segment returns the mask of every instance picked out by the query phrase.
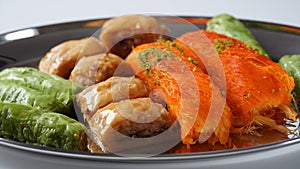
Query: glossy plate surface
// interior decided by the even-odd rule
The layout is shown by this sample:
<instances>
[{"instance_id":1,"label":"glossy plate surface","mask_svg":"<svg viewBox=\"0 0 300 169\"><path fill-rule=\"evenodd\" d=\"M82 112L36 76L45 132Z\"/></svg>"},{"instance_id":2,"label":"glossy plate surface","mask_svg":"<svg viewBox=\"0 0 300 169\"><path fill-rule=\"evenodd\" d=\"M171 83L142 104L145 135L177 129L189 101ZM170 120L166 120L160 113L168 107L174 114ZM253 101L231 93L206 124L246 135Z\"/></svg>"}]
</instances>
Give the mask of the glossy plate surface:
<instances>
[{"instance_id":1,"label":"glossy plate surface","mask_svg":"<svg viewBox=\"0 0 300 169\"><path fill-rule=\"evenodd\" d=\"M194 153L182 155L164 155L147 158L130 158L99 154L94 154L83 152L72 152L40 147L8 140L0 138L0 168L12 169L23 168L50 168L61 168L65 169L70 168L74 169L79 168L182 168L240 168L262 168L266 169L283 168L300 168L297 161L300 154L300 138L295 138L284 141L259 146L232 150ZM100 28L107 19L96 19L94 20L83 21L36 27L7 33L0 35L0 70L6 67L19 66L37 66L38 62L50 48L64 41L74 39L78 39L91 36ZM243 20L246 25L275 61L285 54L300 54L300 28L278 24L249 21ZM205 24L209 18L203 17L185 17L157 16L157 19L168 26L172 30L171 36L176 37L186 32L205 28ZM192 23L192 26L186 22Z\"/></svg>"}]
</instances>

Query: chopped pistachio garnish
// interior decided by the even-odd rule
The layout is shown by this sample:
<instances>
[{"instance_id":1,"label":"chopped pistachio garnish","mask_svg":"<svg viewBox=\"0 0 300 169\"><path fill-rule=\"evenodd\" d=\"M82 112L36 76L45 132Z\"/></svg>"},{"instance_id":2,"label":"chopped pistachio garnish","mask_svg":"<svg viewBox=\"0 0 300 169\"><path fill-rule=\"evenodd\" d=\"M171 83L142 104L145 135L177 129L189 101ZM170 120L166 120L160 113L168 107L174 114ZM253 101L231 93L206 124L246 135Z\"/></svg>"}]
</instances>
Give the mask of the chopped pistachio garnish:
<instances>
[{"instance_id":1,"label":"chopped pistachio garnish","mask_svg":"<svg viewBox=\"0 0 300 169\"><path fill-rule=\"evenodd\" d=\"M225 105L224 106L224 110L231 111L230 107L229 107Z\"/></svg>"},{"instance_id":2,"label":"chopped pistachio garnish","mask_svg":"<svg viewBox=\"0 0 300 169\"><path fill-rule=\"evenodd\" d=\"M230 48L232 46L233 42L231 40L225 39L215 39L214 42L214 44L213 44L215 48L219 54L222 53L226 48L226 50Z\"/></svg>"},{"instance_id":3,"label":"chopped pistachio garnish","mask_svg":"<svg viewBox=\"0 0 300 169\"><path fill-rule=\"evenodd\" d=\"M198 106L198 102L195 101L193 102L194 106Z\"/></svg>"},{"instance_id":4,"label":"chopped pistachio garnish","mask_svg":"<svg viewBox=\"0 0 300 169\"><path fill-rule=\"evenodd\" d=\"M277 94L278 92L274 89L272 89L272 93Z\"/></svg>"},{"instance_id":5,"label":"chopped pistachio garnish","mask_svg":"<svg viewBox=\"0 0 300 169\"><path fill-rule=\"evenodd\" d=\"M194 64L195 65L199 65L199 62L194 60L193 58L189 57L188 56L188 61Z\"/></svg>"},{"instance_id":6,"label":"chopped pistachio garnish","mask_svg":"<svg viewBox=\"0 0 300 169\"><path fill-rule=\"evenodd\" d=\"M160 38L156 41L160 44L161 44L165 42L165 40L161 38Z\"/></svg>"},{"instance_id":7,"label":"chopped pistachio garnish","mask_svg":"<svg viewBox=\"0 0 300 169\"><path fill-rule=\"evenodd\" d=\"M251 92L250 94L249 92L246 97L249 98L252 96Z\"/></svg>"},{"instance_id":8,"label":"chopped pistachio garnish","mask_svg":"<svg viewBox=\"0 0 300 169\"><path fill-rule=\"evenodd\" d=\"M153 84L157 86L160 86L160 82L157 81L156 80Z\"/></svg>"},{"instance_id":9,"label":"chopped pistachio garnish","mask_svg":"<svg viewBox=\"0 0 300 169\"><path fill-rule=\"evenodd\" d=\"M168 58L168 60L173 59L171 58L177 57L177 56L170 52L162 50L152 47L151 47L144 50L139 53L139 58L141 61L141 66L146 69L148 69L152 67L154 63L157 63L161 61L165 58Z\"/></svg>"},{"instance_id":10,"label":"chopped pistachio garnish","mask_svg":"<svg viewBox=\"0 0 300 169\"><path fill-rule=\"evenodd\" d=\"M226 91L221 91L221 95L224 97L226 97Z\"/></svg>"},{"instance_id":11,"label":"chopped pistachio garnish","mask_svg":"<svg viewBox=\"0 0 300 169\"><path fill-rule=\"evenodd\" d=\"M148 75L152 76L153 74L153 70L149 69L145 69L143 73L145 76Z\"/></svg>"},{"instance_id":12,"label":"chopped pistachio garnish","mask_svg":"<svg viewBox=\"0 0 300 169\"><path fill-rule=\"evenodd\" d=\"M165 48L169 48L173 47L180 51L180 53L181 51L183 55L184 53L184 47L185 46L179 45L175 42L169 40L159 39L156 41L160 44L158 45L164 45Z\"/></svg>"}]
</instances>

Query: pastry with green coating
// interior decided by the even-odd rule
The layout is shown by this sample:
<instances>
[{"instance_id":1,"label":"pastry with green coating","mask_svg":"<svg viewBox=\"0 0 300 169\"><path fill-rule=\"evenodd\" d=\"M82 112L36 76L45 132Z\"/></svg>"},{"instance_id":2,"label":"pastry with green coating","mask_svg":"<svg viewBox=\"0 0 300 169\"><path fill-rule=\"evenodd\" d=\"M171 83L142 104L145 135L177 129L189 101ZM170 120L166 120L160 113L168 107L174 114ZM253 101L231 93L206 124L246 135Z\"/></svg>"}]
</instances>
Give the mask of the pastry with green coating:
<instances>
[{"instance_id":1,"label":"pastry with green coating","mask_svg":"<svg viewBox=\"0 0 300 169\"><path fill-rule=\"evenodd\" d=\"M269 58L269 56L259 43L255 38L248 28L240 21L232 16L228 14L220 14L210 19L207 24L207 28L205 28L209 31L211 31L228 36L239 40L243 42L253 48L257 53L266 57Z\"/></svg>"},{"instance_id":2,"label":"pastry with green coating","mask_svg":"<svg viewBox=\"0 0 300 169\"><path fill-rule=\"evenodd\" d=\"M279 64L294 78L295 87L294 90L294 94L299 101L300 97L300 53L299 55L293 54L295 55L285 55L279 60Z\"/></svg>"},{"instance_id":3,"label":"pastry with green coating","mask_svg":"<svg viewBox=\"0 0 300 169\"><path fill-rule=\"evenodd\" d=\"M8 139L37 145L50 147L59 148L66 150L86 150L87 146L87 137L84 125L73 119L61 114L53 112L43 110L35 108L20 104L0 102L0 137Z\"/></svg>"},{"instance_id":4,"label":"pastry with green coating","mask_svg":"<svg viewBox=\"0 0 300 169\"><path fill-rule=\"evenodd\" d=\"M16 67L5 69L0 72L0 87L1 85L0 94L0 100L6 102L18 103L40 108L65 114L69 116L75 117L73 99L74 95L81 91L84 87L55 75L51 75L40 71L34 68L26 67Z\"/></svg>"}]
</instances>

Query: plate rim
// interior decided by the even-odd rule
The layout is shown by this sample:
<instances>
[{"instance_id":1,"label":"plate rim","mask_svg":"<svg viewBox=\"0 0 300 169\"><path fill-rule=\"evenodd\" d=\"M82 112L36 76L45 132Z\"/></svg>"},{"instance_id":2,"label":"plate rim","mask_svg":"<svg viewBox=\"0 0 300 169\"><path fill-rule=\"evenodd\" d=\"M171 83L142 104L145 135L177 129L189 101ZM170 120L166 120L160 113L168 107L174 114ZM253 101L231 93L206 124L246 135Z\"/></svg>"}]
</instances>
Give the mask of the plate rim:
<instances>
[{"instance_id":1,"label":"plate rim","mask_svg":"<svg viewBox=\"0 0 300 169\"><path fill-rule=\"evenodd\" d=\"M54 148L34 145L6 139L0 137L0 146L5 146L14 149L28 152L38 154L42 154L51 156L85 160L100 161L125 162L150 162L169 161L186 160L190 160L213 159L226 157L231 156L238 156L243 154L247 154L247 155L259 152L274 150L290 146L297 144L300 144L300 137L296 137L298 138L293 138L276 142L261 145L257 146L248 147L235 149L219 150L202 152L186 153L180 154L166 154L150 157L126 157L118 156L113 154L109 154L93 153L81 151L71 151Z\"/></svg>"},{"instance_id":2,"label":"plate rim","mask_svg":"<svg viewBox=\"0 0 300 169\"><path fill-rule=\"evenodd\" d=\"M29 37L29 38L49 33L51 29L51 31L66 30L76 28L92 28L99 27L99 25L93 25L100 21L103 25L104 21L115 17L105 17L101 18L95 18L93 19L69 21L65 22L57 23L46 24L37 26L27 27L19 29L17 29L6 32L0 34L0 45L10 42L14 41L16 40L6 40L4 37L9 34L14 33L21 31L31 29L36 30L40 33L39 34ZM279 27L283 30L276 30L274 31L285 32L295 34L299 34L300 36L300 27L291 25L265 21L260 21L249 19L242 19L236 18L239 20L243 22L247 27L254 28L259 28L262 26L267 26L271 27L269 29L265 28L261 28L261 29L272 30L272 27ZM177 18L185 20L202 19L200 20L207 21L214 16L207 16L185 15L187 16L181 15L176 16L168 15L148 15L159 19L160 18L165 18L172 19ZM76 27L76 26L80 26L81 27ZM21 39L16 39L19 40Z\"/></svg>"}]
</instances>

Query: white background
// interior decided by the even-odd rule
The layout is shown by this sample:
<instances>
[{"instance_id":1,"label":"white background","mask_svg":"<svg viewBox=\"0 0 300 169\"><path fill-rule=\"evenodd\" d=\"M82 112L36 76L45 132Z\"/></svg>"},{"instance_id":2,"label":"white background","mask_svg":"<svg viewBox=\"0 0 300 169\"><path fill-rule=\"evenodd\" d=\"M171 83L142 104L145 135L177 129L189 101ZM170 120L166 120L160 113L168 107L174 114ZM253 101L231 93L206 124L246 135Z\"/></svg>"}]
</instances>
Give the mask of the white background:
<instances>
[{"instance_id":1,"label":"white background","mask_svg":"<svg viewBox=\"0 0 300 169\"><path fill-rule=\"evenodd\" d=\"M125 14L139 13L146 14L157 14L180 15L213 16L222 13L228 13L242 19L252 19L262 21L274 22L284 24L296 26L300 27L300 0L214 0L104 0L82 0L78 1L74 0L0 0L0 34L3 33L29 27L45 25L56 23L89 19L95 19L103 17L117 16Z\"/></svg>"}]
</instances>

